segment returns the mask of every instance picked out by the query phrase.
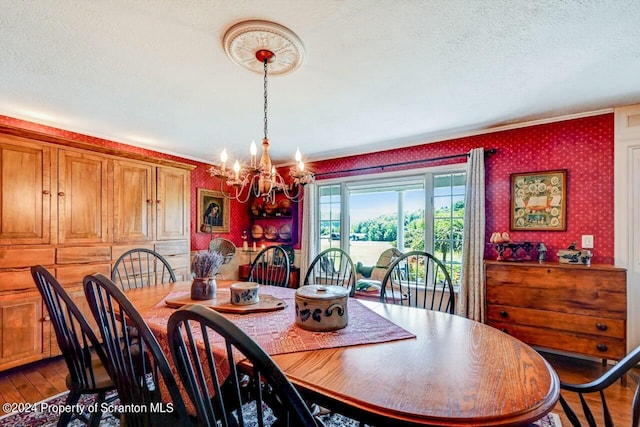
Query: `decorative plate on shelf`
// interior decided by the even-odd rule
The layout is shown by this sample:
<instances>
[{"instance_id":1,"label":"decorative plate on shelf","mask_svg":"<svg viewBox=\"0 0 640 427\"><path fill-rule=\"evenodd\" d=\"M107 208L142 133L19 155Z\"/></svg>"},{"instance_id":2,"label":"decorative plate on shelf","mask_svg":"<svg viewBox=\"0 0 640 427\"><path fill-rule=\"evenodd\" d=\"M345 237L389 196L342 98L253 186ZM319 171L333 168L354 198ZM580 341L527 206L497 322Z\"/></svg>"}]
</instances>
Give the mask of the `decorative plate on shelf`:
<instances>
[{"instance_id":1,"label":"decorative plate on shelf","mask_svg":"<svg viewBox=\"0 0 640 427\"><path fill-rule=\"evenodd\" d=\"M291 229L291 225L287 224L284 224L280 227L279 232L279 236L281 240L285 241L289 241L291 238L292 231Z\"/></svg>"},{"instance_id":2,"label":"decorative plate on shelf","mask_svg":"<svg viewBox=\"0 0 640 427\"><path fill-rule=\"evenodd\" d=\"M276 240L278 236L278 231L276 227L272 225L268 225L270 226L267 226L264 233L264 237L269 240Z\"/></svg>"},{"instance_id":3,"label":"decorative plate on shelf","mask_svg":"<svg viewBox=\"0 0 640 427\"><path fill-rule=\"evenodd\" d=\"M254 224L251 229L251 234L254 240L255 239L261 239L263 236L263 230L262 226L258 225L259 224Z\"/></svg>"}]
</instances>

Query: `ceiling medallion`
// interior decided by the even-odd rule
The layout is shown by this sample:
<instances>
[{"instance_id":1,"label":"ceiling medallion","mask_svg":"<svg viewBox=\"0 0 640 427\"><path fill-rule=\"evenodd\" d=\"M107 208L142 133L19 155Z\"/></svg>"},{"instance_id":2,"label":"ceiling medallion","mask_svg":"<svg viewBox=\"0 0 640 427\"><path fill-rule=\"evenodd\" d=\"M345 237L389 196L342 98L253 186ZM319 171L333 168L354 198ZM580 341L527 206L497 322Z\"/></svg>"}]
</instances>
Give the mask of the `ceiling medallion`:
<instances>
[{"instance_id":1,"label":"ceiling medallion","mask_svg":"<svg viewBox=\"0 0 640 427\"><path fill-rule=\"evenodd\" d=\"M287 74L294 71L302 64L304 56L304 46L298 36L286 27L272 22L257 20L249 20L233 25L225 34L223 40L225 52L233 62L253 72L263 74L263 67L261 62L256 61L256 51L262 49L272 51L278 59L269 64L269 75Z\"/></svg>"}]
</instances>

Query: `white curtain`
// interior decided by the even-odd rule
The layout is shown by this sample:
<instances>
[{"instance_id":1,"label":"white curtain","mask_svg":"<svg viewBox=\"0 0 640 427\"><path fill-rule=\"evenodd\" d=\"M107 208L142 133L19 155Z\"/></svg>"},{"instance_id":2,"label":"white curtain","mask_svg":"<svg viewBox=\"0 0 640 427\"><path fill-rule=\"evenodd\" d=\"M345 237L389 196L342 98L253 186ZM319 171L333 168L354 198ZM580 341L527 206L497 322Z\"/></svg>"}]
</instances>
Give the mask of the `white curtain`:
<instances>
[{"instance_id":1,"label":"white curtain","mask_svg":"<svg viewBox=\"0 0 640 427\"><path fill-rule=\"evenodd\" d=\"M302 236L299 267L300 267L300 283L301 286L307 271L308 267L316 254L316 230L315 230L317 206L316 205L316 198L317 188L315 184L311 183L306 185L304 191L303 207L302 230Z\"/></svg>"},{"instance_id":2,"label":"white curtain","mask_svg":"<svg viewBox=\"0 0 640 427\"><path fill-rule=\"evenodd\" d=\"M463 257L461 276L461 287L457 309L458 314L473 320L483 322L485 318L485 285L484 262L485 232L485 179L484 148L477 148L470 151L467 165L463 247Z\"/></svg>"}]
</instances>

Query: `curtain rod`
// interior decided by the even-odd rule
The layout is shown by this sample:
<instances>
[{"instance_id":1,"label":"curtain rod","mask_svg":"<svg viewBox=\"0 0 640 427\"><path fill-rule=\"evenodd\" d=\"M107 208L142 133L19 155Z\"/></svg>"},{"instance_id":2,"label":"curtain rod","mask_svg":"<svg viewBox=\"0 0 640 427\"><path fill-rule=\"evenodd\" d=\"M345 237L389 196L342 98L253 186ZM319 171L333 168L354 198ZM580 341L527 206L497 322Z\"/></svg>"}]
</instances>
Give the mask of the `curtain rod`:
<instances>
[{"instance_id":1,"label":"curtain rod","mask_svg":"<svg viewBox=\"0 0 640 427\"><path fill-rule=\"evenodd\" d=\"M468 152L463 154L460 154L437 157L417 160L393 163L381 165L371 166L335 171L326 172L315 174L315 177L329 175L364 171L369 170L380 169L384 170L385 168L409 165L418 164L429 162L452 159L466 157L470 156ZM492 148L484 151L485 156L491 155L496 153L498 149Z\"/></svg>"}]
</instances>

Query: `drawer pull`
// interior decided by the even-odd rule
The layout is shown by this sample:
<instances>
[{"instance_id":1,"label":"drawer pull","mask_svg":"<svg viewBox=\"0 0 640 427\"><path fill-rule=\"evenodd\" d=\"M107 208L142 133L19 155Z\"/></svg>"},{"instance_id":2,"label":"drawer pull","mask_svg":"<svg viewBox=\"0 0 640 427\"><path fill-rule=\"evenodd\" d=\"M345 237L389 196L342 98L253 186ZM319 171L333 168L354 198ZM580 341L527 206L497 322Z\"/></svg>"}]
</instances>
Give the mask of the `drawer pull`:
<instances>
[{"instance_id":1,"label":"drawer pull","mask_svg":"<svg viewBox=\"0 0 640 427\"><path fill-rule=\"evenodd\" d=\"M601 323L597 323L596 326L600 331L606 331L608 328L606 324Z\"/></svg>"},{"instance_id":2,"label":"drawer pull","mask_svg":"<svg viewBox=\"0 0 640 427\"><path fill-rule=\"evenodd\" d=\"M500 316L504 318L508 317L508 312L504 310L501 310L500 312Z\"/></svg>"},{"instance_id":3,"label":"drawer pull","mask_svg":"<svg viewBox=\"0 0 640 427\"><path fill-rule=\"evenodd\" d=\"M597 347L598 350L604 352L608 350L608 348L606 344L602 343L598 343L596 347Z\"/></svg>"}]
</instances>

